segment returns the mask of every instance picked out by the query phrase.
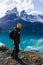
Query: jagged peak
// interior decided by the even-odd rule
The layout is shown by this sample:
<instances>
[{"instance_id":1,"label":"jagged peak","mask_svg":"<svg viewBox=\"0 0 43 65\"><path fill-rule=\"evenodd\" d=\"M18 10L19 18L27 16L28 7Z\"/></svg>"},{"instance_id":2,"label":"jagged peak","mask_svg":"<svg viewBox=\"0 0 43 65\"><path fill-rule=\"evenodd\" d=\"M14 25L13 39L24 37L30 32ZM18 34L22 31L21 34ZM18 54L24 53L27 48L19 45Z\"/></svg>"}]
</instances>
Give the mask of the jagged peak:
<instances>
[{"instance_id":1,"label":"jagged peak","mask_svg":"<svg viewBox=\"0 0 43 65\"><path fill-rule=\"evenodd\" d=\"M6 13L6 15L15 14L18 16L19 16L17 8L16 7L11 10L8 10Z\"/></svg>"}]
</instances>

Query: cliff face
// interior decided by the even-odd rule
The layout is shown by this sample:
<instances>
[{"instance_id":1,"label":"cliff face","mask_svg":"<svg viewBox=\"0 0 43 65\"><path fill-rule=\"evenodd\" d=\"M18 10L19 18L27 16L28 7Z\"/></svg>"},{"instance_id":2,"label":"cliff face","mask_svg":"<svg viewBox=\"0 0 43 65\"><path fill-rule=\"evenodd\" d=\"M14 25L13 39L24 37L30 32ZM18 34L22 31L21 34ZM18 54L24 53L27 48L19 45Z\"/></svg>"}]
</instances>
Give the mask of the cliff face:
<instances>
[{"instance_id":1,"label":"cliff face","mask_svg":"<svg viewBox=\"0 0 43 65\"><path fill-rule=\"evenodd\" d=\"M39 52L34 50L30 51L26 51L20 50L19 54L17 55L19 55L19 59L18 60L14 59L13 60L11 56L12 50L9 49L5 47L6 48L0 47L2 48L4 48L0 50L0 65L43 65L43 52ZM5 49L6 49L6 50L5 51Z\"/></svg>"}]
</instances>

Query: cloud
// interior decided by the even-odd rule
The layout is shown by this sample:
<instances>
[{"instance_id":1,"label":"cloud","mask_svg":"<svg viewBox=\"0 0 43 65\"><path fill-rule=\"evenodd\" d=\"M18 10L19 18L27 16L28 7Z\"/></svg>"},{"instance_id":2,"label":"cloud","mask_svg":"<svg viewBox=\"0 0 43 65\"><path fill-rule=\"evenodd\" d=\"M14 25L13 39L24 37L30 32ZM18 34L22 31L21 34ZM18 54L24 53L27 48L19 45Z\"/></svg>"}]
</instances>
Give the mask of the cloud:
<instances>
[{"instance_id":1,"label":"cloud","mask_svg":"<svg viewBox=\"0 0 43 65\"><path fill-rule=\"evenodd\" d=\"M24 10L25 10L28 14L29 10L34 10L34 5L32 1L33 0L2 0L2 2L0 1L1 2L0 5L0 17L4 16L7 10L10 10L14 8L15 7L17 7L19 13L19 15L21 11Z\"/></svg>"},{"instance_id":2,"label":"cloud","mask_svg":"<svg viewBox=\"0 0 43 65\"><path fill-rule=\"evenodd\" d=\"M18 0L17 4L15 6L17 7L19 14L22 10L26 10L24 11L29 12L29 9L34 10L34 6L32 0L28 0L27 2L27 0L23 0L22 4L21 1L22 0Z\"/></svg>"},{"instance_id":3,"label":"cloud","mask_svg":"<svg viewBox=\"0 0 43 65\"><path fill-rule=\"evenodd\" d=\"M3 0L0 0L0 2L1 4Z\"/></svg>"},{"instance_id":4,"label":"cloud","mask_svg":"<svg viewBox=\"0 0 43 65\"><path fill-rule=\"evenodd\" d=\"M30 10L29 14L32 14L35 15L33 14L37 15L39 14L43 15L43 13L39 11L35 10L31 11Z\"/></svg>"},{"instance_id":5,"label":"cloud","mask_svg":"<svg viewBox=\"0 0 43 65\"><path fill-rule=\"evenodd\" d=\"M6 11L5 12L6 7L2 2L0 5L0 17L4 16L4 15Z\"/></svg>"},{"instance_id":6,"label":"cloud","mask_svg":"<svg viewBox=\"0 0 43 65\"><path fill-rule=\"evenodd\" d=\"M38 0L42 2L43 0Z\"/></svg>"},{"instance_id":7,"label":"cloud","mask_svg":"<svg viewBox=\"0 0 43 65\"><path fill-rule=\"evenodd\" d=\"M19 15L21 11L24 10L29 14L33 14L35 13L39 14L37 13L43 14L40 12L35 10L35 6L33 0L0 0L0 17L3 17L7 11L8 10L10 10L16 7L17 7L19 13ZM43 1L43 0L39 0L39 1ZM36 1L35 0L35 2L36 2Z\"/></svg>"}]
</instances>

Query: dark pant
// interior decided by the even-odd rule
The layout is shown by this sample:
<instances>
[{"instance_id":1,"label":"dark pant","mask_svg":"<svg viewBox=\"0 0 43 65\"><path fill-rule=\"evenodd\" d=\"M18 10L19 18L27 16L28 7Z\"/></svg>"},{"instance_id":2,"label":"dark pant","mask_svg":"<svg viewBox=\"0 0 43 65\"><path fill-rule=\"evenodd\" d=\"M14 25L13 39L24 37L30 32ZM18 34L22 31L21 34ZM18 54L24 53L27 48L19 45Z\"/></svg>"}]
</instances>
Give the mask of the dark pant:
<instances>
[{"instance_id":1,"label":"dark pant","mask_svg":"<svg viewBox=\"0 0 43 65\"><path fill-rule=\"evenodd\" d=\"M15 44L14 51L13 49L12 55L14 59L14 55L16 59L17 58L18 58L19 46L19 44Z\"/></svg>"}]
</instances>

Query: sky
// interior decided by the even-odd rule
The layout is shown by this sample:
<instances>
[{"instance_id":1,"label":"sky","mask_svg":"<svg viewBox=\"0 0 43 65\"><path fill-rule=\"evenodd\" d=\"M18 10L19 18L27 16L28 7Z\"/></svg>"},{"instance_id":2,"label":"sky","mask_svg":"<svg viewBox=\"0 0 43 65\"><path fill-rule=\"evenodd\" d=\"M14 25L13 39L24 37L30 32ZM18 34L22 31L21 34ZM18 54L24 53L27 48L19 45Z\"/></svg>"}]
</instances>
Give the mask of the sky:
<instances>
[{"instance_id":1,"label":"sky","mask_svg":"<svg viewBox=\"0 0 43 65\"><path fill-rule=\"evenodd\" d=\"M37 14L35 13L40 14L42 14L43 16L43 0L0 0L0 18L4 16L5 16L5 14L8 10L12 10L13 8L17 7L19 13L19 15L21 11L24 10L29 14Z\"/></svg>"}]
</instances>

